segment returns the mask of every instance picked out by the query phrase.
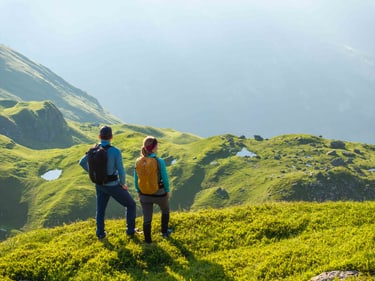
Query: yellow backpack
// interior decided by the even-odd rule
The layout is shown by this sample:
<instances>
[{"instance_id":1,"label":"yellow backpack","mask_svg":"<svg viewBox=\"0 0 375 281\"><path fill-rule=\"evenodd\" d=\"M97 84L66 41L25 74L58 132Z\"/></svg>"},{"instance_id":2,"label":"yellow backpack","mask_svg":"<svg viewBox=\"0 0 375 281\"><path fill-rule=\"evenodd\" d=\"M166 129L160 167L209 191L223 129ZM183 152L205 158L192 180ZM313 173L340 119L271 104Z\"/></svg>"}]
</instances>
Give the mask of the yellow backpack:
<instances>
[{"instance_id":1,"label":"yellow backpack","mask_svg":"<svg viewBox=\"0 0 375 281\"><path fill-rule=\"evenodd\" d=\"M159 187L160 177L159 164L157 159L152 157L139 157L136 162L136 170L138 177L138 186L142 194L151 195L158 191Z\"/></svg>"}]
</instances>

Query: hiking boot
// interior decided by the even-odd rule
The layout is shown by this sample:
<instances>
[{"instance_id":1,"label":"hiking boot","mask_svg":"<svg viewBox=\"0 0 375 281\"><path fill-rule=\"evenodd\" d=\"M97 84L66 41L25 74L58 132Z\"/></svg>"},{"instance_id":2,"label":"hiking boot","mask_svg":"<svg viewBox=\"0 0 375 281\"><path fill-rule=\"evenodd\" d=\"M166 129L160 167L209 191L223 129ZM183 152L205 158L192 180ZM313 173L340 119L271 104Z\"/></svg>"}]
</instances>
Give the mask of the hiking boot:
<instances>
[{"instance_id":1,"label":"hiking boot","mask_svg":"<svg viewBox=\"0 0 375 281\"><path fill-rule=\"evenodd\" d=\"M143 224L144 238L145 243L152 243L151 232L151 223L147 224Z\"/></svg>"},{"instance_id":2,"label":"hiking boot","mask_svg":"<svg viewBox=\"0 0 375 281\"><path fill-rule=\"evenodd\" d=\"M168 237L169 239L170 235L173 231L173 229L172 228L168 228L167 231L168 232L163 232L162 235L162 237L167 239Z\"/></svg>"},{"instance_id":3,"label":"hiking boot","mask_svg":"<svg viewBox=\"0 0 375 281\"><path fill-rule=\"evenodd\" d=\"M105 232L101 235L97 235L98 239L101 241L105 239L107 235L106 231L103 231Z\"/></svg>"},{"instance_id":4,"label":"hiking boot","mask_svg":"<svg viewBox=\"0 0 375 281\"><path fill-rule=\"evenodd\" d=\"M161 217L161 232L165 234L165 233L168 234L168 230L169 220L170 216L169 213L167 214L162 214Z\"/></svg>"},{"instance_id":5,"label":"hiking boot","mask_svg":"<svg viewBox=\"0 0 375 281\"><path fill-rule=\"evenodd\" d=\"M131 234L127 234L128 237L132 237L130 238L137 236L135 235L140 235L144 232L138 229L139 228L134 228L134 232Z\"/></svg>"}]
</instances>

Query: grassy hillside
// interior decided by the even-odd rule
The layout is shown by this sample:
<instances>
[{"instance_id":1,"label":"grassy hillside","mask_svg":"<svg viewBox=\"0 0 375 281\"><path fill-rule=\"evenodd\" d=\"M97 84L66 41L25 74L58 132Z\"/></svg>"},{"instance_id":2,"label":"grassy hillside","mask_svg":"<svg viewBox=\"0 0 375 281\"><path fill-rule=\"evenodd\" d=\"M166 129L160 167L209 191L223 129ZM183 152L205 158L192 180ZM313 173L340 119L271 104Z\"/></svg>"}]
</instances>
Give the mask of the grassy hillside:
<instances>
[{"instance_id":1,"label":"grassy hillside","mask_svg":"<svg viewBox=\"0 0 375 281\"><path fill-rule=\"evenodd\" d=\"M227 135L202 138L168 129L159 129L141 126L117 124L113 126L114 134L113 144L121 149L131 194L135 195L133 183L134 163L139 154L144 135L152 134L158 137L160 142L159 155L165 159L170 178L172 193L171 204L172 210L197 210L210 207L219 208L237 205L279 201L330 201L351 200L358 201L373 200L375 196L375 146L365 144L334 141L308 135L285 135L262 141ZM99 127L93 124L68 122L71 126L93 142L62 149L31 150L19 145L6 137L0 136L0 145L3 149L0 159L3 163L0 167L0 228L9 230L14 228L28 230L43 227L50 227L93 217L95 213L95 191L87 175L77 164L80 158L96 140ZM123 216L123 209L111 200L107 215L113 218ZM42 180L41 175L56 168L63 172L58 179L50 181ZM244 149L248 152L249 157L240 154Z\"/></svg>"},{"instance_id":2,"label":"grassy hillside","mask_svg":"<svg viewBox=\"0 0 375 281\"><path fill-rule=\"evenodd\" d=\"M69 147L75 144L89 141L89 139L67 123L62 114L53 103L49 101L31 102L23 102L12 100L0 100L0 134L7 136L12 139L17 143L34 149L61 148Z\"/></svg>"},{"instance_id":3,"label":"grassy hillside","mask_svg":"<svg viewBox=\"0 0 375 281\"><path fill-rule=\"evenodd\" d=\"M337 270L354 270L359 272L360 280L375 280L375 256L373 250L375 246L374 202L300 203L271 203L250 205L214 210L210 209L193 212L172 212L171 217L171 226L175 229L170 240L163 240L159 234L159 215L155 214L153 225L153 235L155 242L150 245L142 244L142 237L132 239L125 236L125 225L123 220L109 220L107 224L108 238L102 243L95 238L95 223L93 219L48 229L41 229L24 233L8 239L0 244L0 275L3 280L132 280L253 280L276 280L305 281L323 272ZM141 220L137 218L137 224L141 226Z\"/></svg>"},{"instance_id":4,"label":"grassy hillside","mask_svg":"<svg viewBox=\"0 0 375 281\"><path fill-rule=\"evenodd\" d=\"M93 217L95 213L95 190L87 175L78 164L78 161L84 154L96 141L99 127L93 124L73 123L69 122L70 126L88 138L92 142L63 149L53 149L33 150L20 145L5 136L0 135L0 146L3 152L0 156L0 160L4 164L0 165L0 228L8 230L14 228L32 229L42 227L59 225L64 223ZM174 131L169 129L161 130L139 126L115 125L113 129L115 135L113 144L121 148L123 152L124 163L126 167L129 185L132 186L133 166L135 160L138 156L145 133L149 132L160 137L162 143L167 142L171 145L199 139L195 136ZM115 202L110 202L107 216L114 217L122 216L124 211ZM40 176L53 169L58 169L63 172L58 179L50 181L45 180ZM133 187L132 194L136 195Z\"/></svg>"},{"instance_id":5,"label":"grassy hillside","mask_svg":"<svg viewBox=\"0 0 375 281\"><path fill-rule=\"evenodd\" d=\"M188 146L169 149L169 153L177 159L176 165L171 165L170 172L174 181L174 198L187 198L191 200L184 207L195 209L203 208L207 206L218 207L249 203L256 203L269 201L290 200L325 201L330 200L371 200L375 198L375 173L371 170L375 167L374 150L375 146L357 143L340 142L342 148L334 148L336 141L329 140L309 135L285 135L262 141L237 137L229 135L223 135L200 140ZM257 155L241 157L236 154L244 148Z\"/></svg>"}]
</instances>

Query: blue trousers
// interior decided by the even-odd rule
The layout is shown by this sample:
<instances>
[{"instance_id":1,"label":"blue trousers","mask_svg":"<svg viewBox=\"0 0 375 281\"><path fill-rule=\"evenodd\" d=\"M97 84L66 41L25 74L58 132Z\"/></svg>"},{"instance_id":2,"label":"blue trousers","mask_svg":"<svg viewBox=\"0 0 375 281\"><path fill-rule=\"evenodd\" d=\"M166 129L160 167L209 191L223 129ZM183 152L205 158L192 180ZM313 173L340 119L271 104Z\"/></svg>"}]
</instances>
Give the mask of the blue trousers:
<instances>
[{"instance_id":1,"label":"blue trousers","mask_svg":"<svg viewBox=\"0 0 375 281\"><path fill-rule=\"evenodd\" d=\"M136 213L136 204L134 200L127 190L124 190L121 185L107 186L100 185L96 184L96 202L97 200L96 209L96 235L99 237L105 237L105 214L109 199L112 197L119 203L126 208L126 223L127 227L126 232L129 236L134 234Z\"/></svg>"}]
</instances>

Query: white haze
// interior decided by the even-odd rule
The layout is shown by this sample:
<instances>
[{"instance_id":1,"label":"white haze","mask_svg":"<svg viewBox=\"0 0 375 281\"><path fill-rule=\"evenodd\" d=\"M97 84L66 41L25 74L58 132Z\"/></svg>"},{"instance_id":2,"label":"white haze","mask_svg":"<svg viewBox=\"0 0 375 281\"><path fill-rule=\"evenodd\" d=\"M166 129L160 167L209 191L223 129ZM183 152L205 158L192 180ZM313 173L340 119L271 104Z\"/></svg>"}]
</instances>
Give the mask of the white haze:
<instances>
[{"instance_id":1,"label":"white haze","mask_svg":"<svg viewBox=\"0 0 375 281\"><path fill-rule=\"evenodd\" d=\"M374 57L375 51L375 0L340 0L232 1L228 0L184 1L128 1L114 0L104 1L0 0L0 42L46 66L73 85L96 97L106 109L128 123L172 128L205 136L227 133L250 136L257 134L266 137L290 133L308 133L330 138L375 143L374 121L375 83Z\"/></svg>"}]
</instances>

